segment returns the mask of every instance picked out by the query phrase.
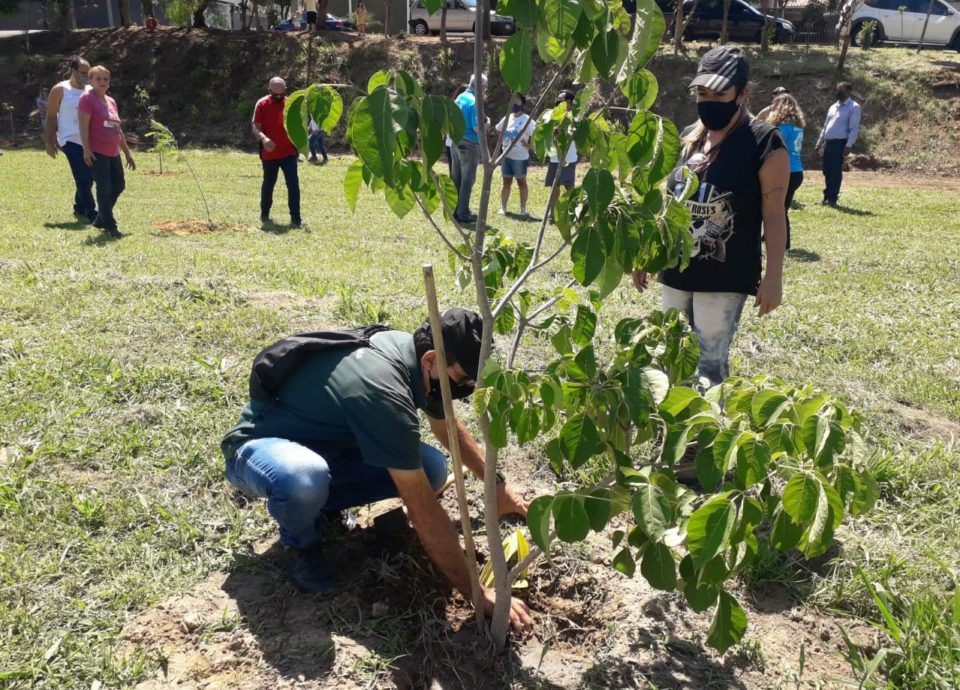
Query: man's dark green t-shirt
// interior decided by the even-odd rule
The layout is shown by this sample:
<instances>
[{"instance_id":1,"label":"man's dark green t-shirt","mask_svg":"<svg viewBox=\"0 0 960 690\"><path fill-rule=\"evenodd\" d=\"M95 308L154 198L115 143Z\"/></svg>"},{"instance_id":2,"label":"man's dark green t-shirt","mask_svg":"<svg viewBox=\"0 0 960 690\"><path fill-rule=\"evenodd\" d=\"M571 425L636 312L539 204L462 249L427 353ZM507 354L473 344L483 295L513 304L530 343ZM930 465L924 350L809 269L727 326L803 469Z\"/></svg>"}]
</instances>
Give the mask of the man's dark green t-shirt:
<instances>
[{"instance_id":1,"label":"man's dark green t-shirt","mask_svg":"<svg viewBox=\"0 0 960 690\"><path fill-rule=\"evenodd\" d=\"M416 469L421 467L419 408L435 419L444 418L440 400L429 402L423 388L422 377L411 334L399 331L384 331L371 336L372 347L363 347L347 352L335 349L314 354L295 371L279 391L279 402L251 401L244 409L238 422L222 441L221 448L226 458L232 458L243 443L253 439L276 437L300 443L319 452L339 453L359 449L365 463L392 469Z\"/></svg>"}]
</instances>

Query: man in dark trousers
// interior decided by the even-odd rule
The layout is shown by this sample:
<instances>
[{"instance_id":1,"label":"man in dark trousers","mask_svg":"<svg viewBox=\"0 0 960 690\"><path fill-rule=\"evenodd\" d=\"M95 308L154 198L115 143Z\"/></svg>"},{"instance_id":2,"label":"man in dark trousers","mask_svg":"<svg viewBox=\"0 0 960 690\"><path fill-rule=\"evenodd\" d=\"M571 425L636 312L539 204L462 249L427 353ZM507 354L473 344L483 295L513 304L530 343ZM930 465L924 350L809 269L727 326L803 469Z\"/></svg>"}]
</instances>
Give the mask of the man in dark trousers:
<instances>
[{"instance_id":1,"label":"man in dark trousers","mask_svg":"<svg viewBox=\"0 0 960 690\"><path fill-rule=\"evenodd\" d=\"M820 133L816 147L822 154L822 166L825 182L822 205L837 206L842 180L842 168L844 159L850 152L859 134L861 118L861 106L851 98L852 86L847 82L840 82L837 86L835 103L830 106L823 128Z\"/></svg>"},{"instance_id":2,"label":"man in dark trousers","mask_svg":"<svg viewBox=\"0 0 960 690\"><path fill-rule=\"evenodd\" d=\"M289 548L287 574L299 589L311 592L327 592L335 586L336 575L324 560L321 545L326 527L345 509L396 497L401 498L424 549L452 585L470 597L470 579L457 533L435 494L448 477L445 457L439 450L421 441L418 410L426 411L432 432L445 448L449 445L429 320L413 333L384 329L371 334L361 345L327 346L300 357L273 393L258 393L257 376L251 376L251 399L221 445L226 462L226 478L245 495L267 499L267 509L279 525L281 543ZM472 394L478 374L482 325L480 315L463 309L449 309L440 318L453 397L464 398ZM480 478L484 474L483 452L460 421L456 422L463 463ZM498 514L527 514L527 504L502 478L498 485ZM530 625L529 611L521 601L512 601L511 622L517 630ZM484 589L485 609L492 613L495 593ZM267 360L262 352L254 364ZM274 345L263 352L278 352Z\"/></svg>"},{"instance_id":3,"label":"man in dark trousers","mask_svg":"<svg viewBox=\"0 0 960 690\"><path fill-rule=\"evenodd\" d=\"M300 195L298 175L298 152L286 133L284 122L284 110L286 98L286 85L281 77L273 77L269 83L269 93L256 103L251 125L253 132L258 141L263 171L263 179L261 189L261 208L260 219L262 223L270 223L270 212L273 202L273 191L280 171L282 170L287 188L291 226L301 227Z\"/></svg>"}]
</instances>

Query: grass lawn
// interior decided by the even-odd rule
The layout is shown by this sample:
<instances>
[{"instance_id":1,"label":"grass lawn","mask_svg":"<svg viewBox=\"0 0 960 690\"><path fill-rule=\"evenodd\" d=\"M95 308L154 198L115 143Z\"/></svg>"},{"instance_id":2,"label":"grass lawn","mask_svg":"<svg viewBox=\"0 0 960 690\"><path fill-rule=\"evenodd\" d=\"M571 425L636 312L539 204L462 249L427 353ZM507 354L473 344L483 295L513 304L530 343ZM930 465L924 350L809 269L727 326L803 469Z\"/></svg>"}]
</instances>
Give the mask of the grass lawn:
<instances>
[{"instance_id":1,"label":"grass lawn","mask_svg":"<svg viewBox=\"0 0 960 690\"><path fill-rule=\"evenodd\" d=\"M341 184L349 160L336 158L326 167L300 166L306 229L262 231L257 223L260 166L253 154L190 152L215 220L238 227L229 232L174 237L151 228L154 222L204 218L203 206L189 173L150 177L157 159L142 153L115 211L126 239L105 242L95 230L73 223L67 161L52 161L41 152L7 152L0 160L5 187L0 212L0 687L88 688L128 686L154 673L158 660L145 656L121 659L114 653L121 628L132 615L194 584L273 531L264 508L240 509L224 481L218 443L245 403L246 378L251 357L264 345L289 332L383 320L409 330L426 316L420 268L427 261L435 264L443 304L470 303L470 296L457 292L443 247L416 213L396 220L383 200L362 192L356 215L347 210ZM873 619L880 617L855 568L891 592L895 611L917 640L946 645L944 656L927 661L945 679L912 687L949 687L960 673L959 653L916 602L941 612L955 589L960 552L960 454L949 435L960 432L960 311L958 194L847 186L840 211L818 206L819 190L809 183L798 192L803 209L792 213L795 249L786 268L785 306L763 320L746 311L732 357L736 374L765 373L830 389L865 412L870 439L884 468L883 501L873 513L842 532L843 547L832 564L811 575L776 560L755 569L753 578L803 580L796 592L811 604ZM625 281L605 305L601 318L608 327L624 316L644 313L658 305L659 289L640 296ZM531 210L544 207L543 168L531 172ZM516 237L532 237L536 225L507 218L503 231ZM273 217L285 221L285 188L280 180ZM542 283L566 281L560 272Z\"/></svg>"}]
</instances>

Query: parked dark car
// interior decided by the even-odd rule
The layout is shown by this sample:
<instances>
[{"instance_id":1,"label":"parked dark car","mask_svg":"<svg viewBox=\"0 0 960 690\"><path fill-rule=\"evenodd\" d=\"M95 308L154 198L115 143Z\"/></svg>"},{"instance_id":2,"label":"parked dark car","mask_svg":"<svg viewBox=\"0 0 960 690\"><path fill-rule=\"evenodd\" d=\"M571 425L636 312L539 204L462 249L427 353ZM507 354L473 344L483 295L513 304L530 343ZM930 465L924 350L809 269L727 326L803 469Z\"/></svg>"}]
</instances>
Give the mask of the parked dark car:
<instances>
[{"instance_id":1,"label":"parked dark car","mask_svg":"<svg viewBox=\"0 0 960 690\"><path fill-rule=\"evenodd\" d=\"M731 0L728 17L728 37L731 41L746 42L761 42L765 15L744 0ZM716 39L720 37L723 15L723 0L701 0L697 5L695 12L684 34L685 39L703 38L708 39ZM772 39L776 44L793 40L796 30L793 24L786 20L767 15L774 25ZM683 4L684 16L694 9L694 0L685 0Z\"/></svg>"},{"instance_id":2,"label":"parked dark car","mask_svg":"<svg viewBox=\"0 0 960 690\"><path fill-rule=\"evenodd\" d=\"M328 13L325 20L323 29L331 31L356 31L356 25L348 20L336 16ZM285 32L294 31L306 31L306 25L305 16L301 14L272 26L272 30Z\"/></svg>"}]
</instances>

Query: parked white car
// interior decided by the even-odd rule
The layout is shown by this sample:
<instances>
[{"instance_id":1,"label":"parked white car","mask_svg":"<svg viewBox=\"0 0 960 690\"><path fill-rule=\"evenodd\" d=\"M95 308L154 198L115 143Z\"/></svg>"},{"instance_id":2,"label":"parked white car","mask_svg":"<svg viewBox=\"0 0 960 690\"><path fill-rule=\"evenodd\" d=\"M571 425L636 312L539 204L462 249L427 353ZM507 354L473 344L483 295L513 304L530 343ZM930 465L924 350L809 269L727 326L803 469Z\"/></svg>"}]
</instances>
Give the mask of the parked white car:
<instances>
[{"instance_id":1,"label":"parked white car","mask_svg":"<svg viewBox=\"0 0 960 690\"><path fill-rule=\"evenodd\" d=\"M875 42L887 41L891 42L913 44L919 43L927 12L929 0L867 0L853 13L851 41L856 44L858 35L865 21L877 21ZM943 46L960 51L960 2L949 3L942 0L935 0L924 37L924 45ZM898 11L900 7L906 7L903 12Z\"/></svg>"},{"instance_id":2,"label":"parked white car","mask_svg":"<svg viewBox=\"0 0 960 690\"><path fill-rule=\"evenodd\" d=\"M450 32L474 32L476 17L476 0L447 0L446 30ZM441 10L431 16L421 0L414 0L411 5L410 20L410 33L417 35L424 36L440 32ZM490 10L490 32L494 35L510 35L516 32L516 26L512 17L499 15Z\"/></svg>"}]
</instances>

